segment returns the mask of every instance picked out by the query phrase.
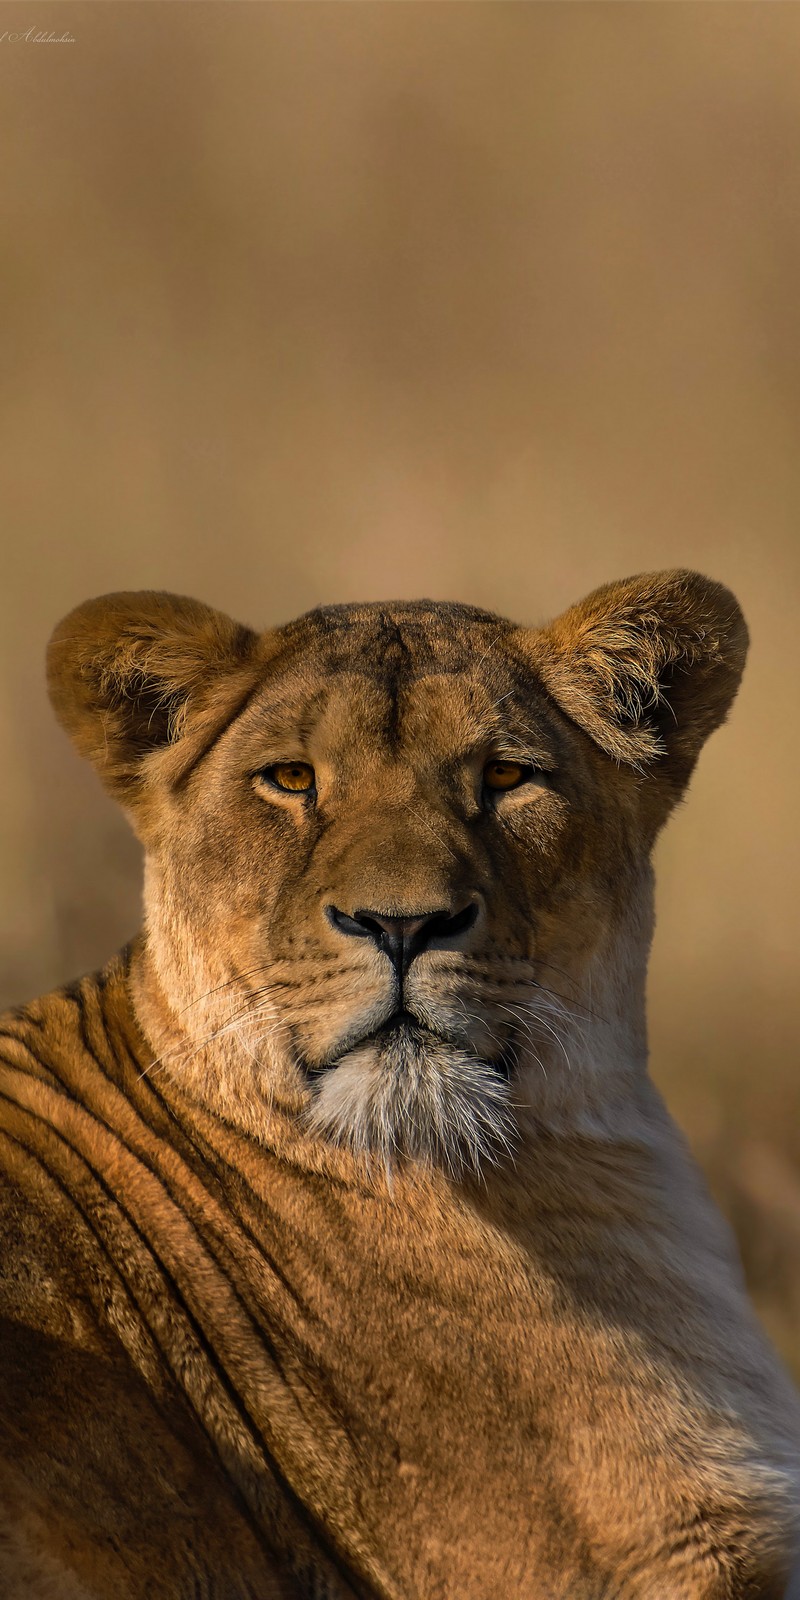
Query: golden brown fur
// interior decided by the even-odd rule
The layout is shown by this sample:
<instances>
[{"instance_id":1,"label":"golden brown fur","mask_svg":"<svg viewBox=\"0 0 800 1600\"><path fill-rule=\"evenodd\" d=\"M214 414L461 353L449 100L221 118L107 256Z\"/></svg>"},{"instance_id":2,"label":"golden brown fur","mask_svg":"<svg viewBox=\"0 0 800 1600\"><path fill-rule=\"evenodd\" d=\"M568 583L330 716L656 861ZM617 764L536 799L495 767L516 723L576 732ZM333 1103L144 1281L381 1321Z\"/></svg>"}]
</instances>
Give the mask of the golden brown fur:
<instances>
[{"instance_id":1,"label":"golden brown fur","mask_svg":"<svg viewBox=\"0 0 800 1600\"><path fill-rule=\"evenodd\" d=\"M50 646L50 687L59 718L128 812L146 850L145 932L101 973L4 1018L0 1038L0 1340L3 1352L0 1592L11 1600L227 1600L311 1596L435 1600L779 1600L800 1534L800 1407L748 1308L732 1243L647 1076L644 985L652 918L650 850L708 735L724 718L742 673L747 633L732 595L683 571L611 584L538 633L463 607L418 603L327 608L261 637L194 602L153 594L103 597L66 618ZM375 918L430 919L401 978ZM265 771L290 760L313 766L316 787L306 795L280 789ZM520 788L491 795L482 774L493 757L523 764Z\"/></svg>"}]
</instances>

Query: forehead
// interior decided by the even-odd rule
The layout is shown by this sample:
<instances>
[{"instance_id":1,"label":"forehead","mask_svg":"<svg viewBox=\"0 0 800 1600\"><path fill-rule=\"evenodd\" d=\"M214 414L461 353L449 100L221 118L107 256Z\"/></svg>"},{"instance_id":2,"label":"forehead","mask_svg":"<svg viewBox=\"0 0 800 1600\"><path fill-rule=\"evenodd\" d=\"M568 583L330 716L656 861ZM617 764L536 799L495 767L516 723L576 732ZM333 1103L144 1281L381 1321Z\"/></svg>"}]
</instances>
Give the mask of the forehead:
<instances>
[{"instance_id":1,"label":"forehead","mask_svg":"<svg viewBox=\"0 0 800 1600\"><path fill-rule=\"evenodd\" d=\"M244 722L248 730L261 735L315 737L333 746L342 738L377 741L394 749L434 736L438 745L465 747L506 727L525 704L528 733L541 739L554 730L543 691L537 691L529 670L513 648L514 625L489 613L462 606L421 602L386 606L332 607L313 612L280 630L273 640L274 651L261 689L250 705Z\"/></svg>"},{"instance_id":2,"label":"forehead","mask_svg":"<svg viewBox=\"0 0 800 1600\"><path fill-rule=\"evenodd\" d=\"M429 674L460 675L475 657L476 647L485 651L487 658L514 632L513 624L493 614L467 606L422 601L322 607L281 628L276 636L287 659L301 651L320 666L350 670L372 681L395 684Z\"/></svg>"}]
</instances>

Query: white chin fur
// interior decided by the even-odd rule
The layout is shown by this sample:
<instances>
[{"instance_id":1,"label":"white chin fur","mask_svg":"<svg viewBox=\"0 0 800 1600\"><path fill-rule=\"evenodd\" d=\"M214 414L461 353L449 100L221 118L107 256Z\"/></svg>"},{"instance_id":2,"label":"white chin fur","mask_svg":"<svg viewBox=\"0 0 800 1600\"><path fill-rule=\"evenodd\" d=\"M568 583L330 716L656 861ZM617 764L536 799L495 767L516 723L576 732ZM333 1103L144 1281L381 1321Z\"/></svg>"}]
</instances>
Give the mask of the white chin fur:
<instances>
[{"instance_id":1,"label":"white chin fur","mask_svg":"<svg viewBox=\"0 0 800 1600\"><path fill-rule=\"evenodd\" d=\"M488 1064L445 1042L411 1033L402 1033L382 1041L369 1041L346 1054L336 1066L327 1069L317 1081L308 1120L314 1132L354 1151L374 1156L387 1170L402 1157L443 1167L455 1177L467 1168L477 1172L485 1161L495 1162L512 1147L512 1116L509 1086Z\"/></svg>"}]
</instances>

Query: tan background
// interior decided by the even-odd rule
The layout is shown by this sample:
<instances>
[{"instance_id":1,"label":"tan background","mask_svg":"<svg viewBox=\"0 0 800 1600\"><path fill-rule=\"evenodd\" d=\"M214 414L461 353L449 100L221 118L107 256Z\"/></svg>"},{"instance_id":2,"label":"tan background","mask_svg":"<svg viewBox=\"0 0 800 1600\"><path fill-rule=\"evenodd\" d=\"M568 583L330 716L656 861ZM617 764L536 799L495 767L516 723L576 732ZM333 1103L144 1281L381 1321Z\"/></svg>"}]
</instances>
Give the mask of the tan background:
<instances>
[{"instance_id":1,"label":"tan background","mask_svg":"<svg viewBox=\"0 0 800 1600\"><path fill-rule=\"evenodd\" d=\"M535 622L610 576L686 562L728 582L742 599L754 636L751 664L732 721L704 753L691 796L660 845L659 923L652 968L653 1066L736 1220L762 1311L791 1360L800 1341L800 1076L796 1070L798 521L800 514L800 8L757 4L68 4L3 5L0 29L71 28L72 46L0 40L4 286L2 292L3 708L5 757L0 851L4 998L24 998L101 961L138 923L138 856L121 819L58 733L46 707L41 660L51 625L81 598L116 587L166 587L195 594L255 624L269 624L324 600L426 595L464 599Z\"/></svg>"}]
</instances>

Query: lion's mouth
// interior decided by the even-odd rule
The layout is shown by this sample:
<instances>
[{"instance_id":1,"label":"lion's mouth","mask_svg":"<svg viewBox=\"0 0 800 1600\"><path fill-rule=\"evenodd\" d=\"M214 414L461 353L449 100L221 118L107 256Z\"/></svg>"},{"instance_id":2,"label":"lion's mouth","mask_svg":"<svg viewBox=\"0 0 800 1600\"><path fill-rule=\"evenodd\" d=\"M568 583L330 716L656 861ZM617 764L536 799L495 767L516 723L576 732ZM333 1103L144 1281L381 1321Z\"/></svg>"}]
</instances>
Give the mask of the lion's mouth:
<instances>
[{"instance_id":1,"label":"lion's mouth","mask_svg":"<svg viewBox=\"0 0 800 1600\"><path fill-rule=\"evenodd\" d=\"M370 1046L376 1050L380 1059L387 1056L395 1057L398 1046L406 1052L415 1054L423 1052L435 1045L464 1049L464 1039L457 1039L428 1020L424 1020L402 1005L394 1011L375 1028L361 1035L351 1038L332 1056L313 1068L304 1063L306 1074L311 1076L333 1070L354 1052ZM510 1082L514 1065L514 1052L510 1046L490 1058L483 1052L474 1051L475 1057L505 1082Z\"/></svg>"},{"instance_id":2,"label":"lion's mouth","mask_svg":"<svg viewBox=\"0 0 800 1600\"><path fill-rule=\"evenodd\" d=\"M433 1037L437 1036L434 1029L426 1025L405 1007L401 1007L391 1014L379 1027L363 1036L356 1044L362 1044L373 1041L385 1042L402 1035L412 1036L417 1033L428 1034Z\"/></svg>"}]
</instances>

